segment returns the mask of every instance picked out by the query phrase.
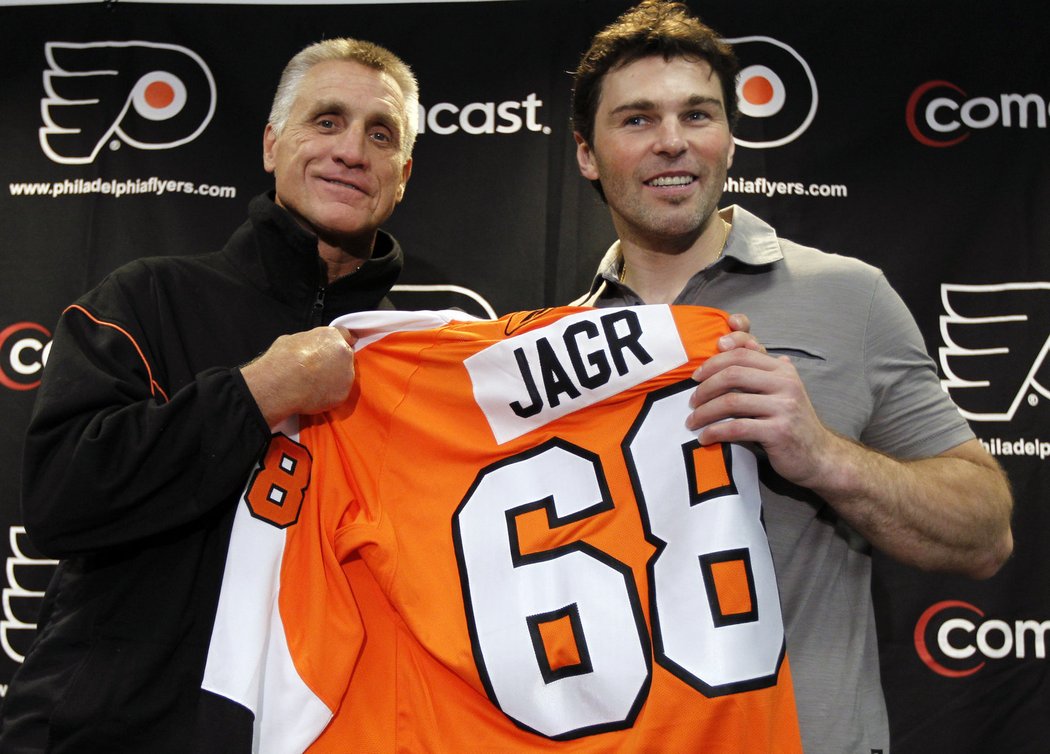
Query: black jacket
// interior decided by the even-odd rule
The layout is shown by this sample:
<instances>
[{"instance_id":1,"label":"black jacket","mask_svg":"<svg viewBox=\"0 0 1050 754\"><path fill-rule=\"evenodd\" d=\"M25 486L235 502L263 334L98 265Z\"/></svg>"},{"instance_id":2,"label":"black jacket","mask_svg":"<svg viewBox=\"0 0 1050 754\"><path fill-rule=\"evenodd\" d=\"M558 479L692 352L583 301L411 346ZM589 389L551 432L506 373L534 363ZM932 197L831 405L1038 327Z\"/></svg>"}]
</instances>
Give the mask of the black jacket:
<instances>
[{"instance_id":1,"label":"black jacket","mask_svg":"<svg viewBox=\"0 0 1050 754\"><path fill-rule=\"evenodd\" d=\"M119 269L62 314L26 436L22 509L28 536L44 555L61 559L45 597L36 639L4 699L0 752L182 752L199 750L191 736L212 714L200 686L236 501L270 433L237 368L262 352L280 335L311 328L346 312L391 307L386 297L402 266L402 254L394 238L380 232L373 257L357 272L326 287L317 254L317 241L266 195L252 200L249 219L219 252L199 256L140 259Z\"/></svg>"}]
</instances>

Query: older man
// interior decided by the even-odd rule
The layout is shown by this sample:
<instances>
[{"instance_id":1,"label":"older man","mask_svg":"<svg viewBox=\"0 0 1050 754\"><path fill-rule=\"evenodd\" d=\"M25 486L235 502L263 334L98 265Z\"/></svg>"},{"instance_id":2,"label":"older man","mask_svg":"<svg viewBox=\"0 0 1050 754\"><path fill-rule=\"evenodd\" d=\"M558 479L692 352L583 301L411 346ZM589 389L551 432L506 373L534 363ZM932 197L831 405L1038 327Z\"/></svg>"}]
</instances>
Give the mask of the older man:
<instances>
[{"instance_id":1,"label":"older man","mask_svg":"<svg viewBox=\"0 0 1050 754\"><path fill-rule=\"evenodd\" d=\"M29 536L44 555L61 559L41 612L39 634L5 699L0 745L3 752L177 752L223 750L217 703L199 688L237 499L273 425L289 415L317 413L344 400L353 379L352 335L322 324L348 312L391 307L386 296L401 270L402 254L396 240L379 229L401 200L411 170L419 95L412 71L387 49L353 39L332 39L306 48L292 59L283 73L263 137L263 167L275 177L275 193L252 200L248 220L216 254L136 260L118 270L62 313L26 440L23 514Z\"/></svg>"}]
</instances>

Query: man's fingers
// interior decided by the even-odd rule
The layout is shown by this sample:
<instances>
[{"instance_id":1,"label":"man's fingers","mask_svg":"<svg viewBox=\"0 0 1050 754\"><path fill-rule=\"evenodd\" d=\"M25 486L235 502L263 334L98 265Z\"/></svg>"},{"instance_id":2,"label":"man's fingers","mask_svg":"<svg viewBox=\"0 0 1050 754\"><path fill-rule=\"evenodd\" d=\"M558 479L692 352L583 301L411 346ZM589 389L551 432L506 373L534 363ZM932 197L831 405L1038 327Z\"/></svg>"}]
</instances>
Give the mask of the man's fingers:
<instances>
[{"instance_id":1,"label":"man's fingers","mask_svg":"<svg viewBox=\"0 0 1050 754\"><path fill-rule=\"evenodd\" d=\"M750 332L751 324L748 316L741 313L734 313L729 315L727 322L731 330L729 334L720 338L718 344L719 350L724 351L734 348L744 348L764 353L766 349Z\"/></svg>"},{"instance_id":2,"label":"man's fingers","mask_svg":"<svg viewBox=\"0 0 1050 754\"><path fill-rule=\"evenodd\" d=\"M758 349L748 348L733 348L722 351L709 358L699 367L694 372L692 377L695 381L702 382L732 366L740 366L769 371L774 371L778 369L778 360L765 352L760 345ZM732 334L722 338L732 337Z\"/></svg>"},{"instance_id":3,"label":"man's fingers","mask_svg":"<svg viewBox=\"0 0 1050 754\"><path fill-rule=\"evenodd\" d=\"M734 313L729 315L728 319L728 323L731 330L734 331L750 332L750 321L748 315L741 313Z\"/></svg>"},{"instance_id":4,"label":"man's fingers","mask_svg":"<svg viewBox=\"0 0 1050 754\"><path fill-rule=\"evenodd\" d=\"M356 344L358 337L352 332L346 328L339 326L334 326L334 328L341 335L348 345L352 347Z\"/></svg>"}]
</instances>

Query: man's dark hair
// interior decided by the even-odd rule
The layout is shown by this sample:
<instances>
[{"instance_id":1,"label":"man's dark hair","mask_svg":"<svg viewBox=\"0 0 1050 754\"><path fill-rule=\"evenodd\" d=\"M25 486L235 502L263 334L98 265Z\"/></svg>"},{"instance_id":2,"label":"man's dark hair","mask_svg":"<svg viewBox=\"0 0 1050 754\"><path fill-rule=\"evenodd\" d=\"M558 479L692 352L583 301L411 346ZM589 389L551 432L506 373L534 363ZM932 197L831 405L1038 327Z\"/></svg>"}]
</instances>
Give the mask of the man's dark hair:
<instances>
[{"instance_id":1,"label":"man's dark hair","mask_svg":"<svg viewBox=\"0 0 1050 754\"><path fill-rule=\"evenodd\" d=\"M604 77L612 70L650 56L661 56L668 61L680 57L706 61L720 80L726 114L731 132L738 117L738 102L736 92L736 78L739 71L739 64L730 46L721 40L716 32L692 15L684 3L664 0L646 0L629 10L595 36L590 47L583 55L575 72L572 103L572 129L580 133L588 144L593 144L595 119Z\"/></svg>"}]
</instances>

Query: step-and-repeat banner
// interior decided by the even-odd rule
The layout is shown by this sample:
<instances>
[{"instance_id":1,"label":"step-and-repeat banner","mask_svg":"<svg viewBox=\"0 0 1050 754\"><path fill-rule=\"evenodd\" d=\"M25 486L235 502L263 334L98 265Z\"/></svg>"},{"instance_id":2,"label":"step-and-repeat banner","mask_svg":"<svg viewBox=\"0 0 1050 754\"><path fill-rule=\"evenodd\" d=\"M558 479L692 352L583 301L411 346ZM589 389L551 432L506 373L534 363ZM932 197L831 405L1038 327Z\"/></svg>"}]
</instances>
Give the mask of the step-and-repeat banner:
<instances>
[{"instance_id":1,"label":"step-and-repeat banner","mask_svg":"<svg viewBox=\"0 0 1050 754\"><path fill-rule=\"evenodd\" d=\"M59 311L111 269L138 256L215 250L245 217L249 199L272 185L261 164L261 134L283 63L303 46L324 37L355 35L388 46L415 67L421 84L421 133L406 197L389 226L407 250L407 268L396 301L401 308L461 307L480 316L567 302L583 289L613 235L607 212L576 170L568 116L571 69L592 35L628 5L604 0L510 0L505 2L320 4L0 3L0 418L0 557L4 562L0 619L0 694L25 653L52 563L39 557L19 526L20 444ZM852 3L710 0L690 5L735 45L742 63L743 113L725 203L738 203L770 221L784 236L878 264L912 308L948 391L1010 475L1016 496L1016 554L997 576L985 582L921 573L878 558L874 586L896 753L1047 751L1050 746L1050 338L1050 50L1046 7L1018 0L991 3L917 2Z\"/></svg>"}]
</instances>

